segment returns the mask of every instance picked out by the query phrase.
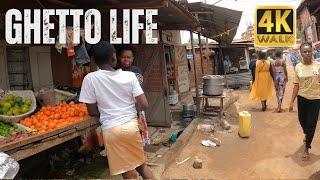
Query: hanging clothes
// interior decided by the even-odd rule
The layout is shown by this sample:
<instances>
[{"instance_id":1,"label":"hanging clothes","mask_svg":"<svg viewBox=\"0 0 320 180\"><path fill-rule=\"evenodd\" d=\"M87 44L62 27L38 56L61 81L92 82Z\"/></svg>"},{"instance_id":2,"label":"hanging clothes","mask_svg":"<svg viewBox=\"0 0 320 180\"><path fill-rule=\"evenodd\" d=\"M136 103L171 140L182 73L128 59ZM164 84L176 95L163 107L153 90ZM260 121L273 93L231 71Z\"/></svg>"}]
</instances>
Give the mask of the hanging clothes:
<instances>
[{"instance_id":1,"label":"hanging clothes","mask_svg":"<svg viewBox=\"0 0 320 180\"><path fill-rule=\"evenodd\" d=\"M72 62L72 74L73 86L76 87L81 87L82 83L83 80L85 76L89 73L90 73L90 67L88 66L78 65L73 57Z\"/></svg>"}]
</instances>

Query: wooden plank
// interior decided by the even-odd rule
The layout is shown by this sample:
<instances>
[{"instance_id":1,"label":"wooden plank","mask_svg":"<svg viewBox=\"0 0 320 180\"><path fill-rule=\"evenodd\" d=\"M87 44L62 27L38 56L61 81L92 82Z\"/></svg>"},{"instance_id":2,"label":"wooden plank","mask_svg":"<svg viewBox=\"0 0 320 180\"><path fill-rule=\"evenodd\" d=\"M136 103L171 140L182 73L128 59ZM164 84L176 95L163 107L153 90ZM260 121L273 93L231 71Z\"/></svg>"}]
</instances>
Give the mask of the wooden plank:
<instances>
[{"instance_id":1,"label":"wooden plank","mask_svg":"<svg viewBox=\"0 0 320 180\"><path fill-rule=\"evenodd\" d=\"M190 13L195 14L211 14L211 15L215 13L212 11L193 11Z\"/></svg>"},{"instance_id":2,"label":"wooden plank","mask_svg":"<svg viewBox=\"0 0 320 180\"><path fill-rule=\"evenodd\" d=\"M200 23L196 17L192 15L192 13L184 9L183 7L175 5L175 4L170 1L165 1L168 3L167 6L168 7L172 9L175 13L176 14L180 14L184 19L188 19L193 21L193 24L194 28L199 27L200 27Z\"/></svg>"},{"instance_id":3,"label":"wooden plank","mask_svg":"<svg viewBox=\"0 0 320 180\"><path fill-rule=\"evenodd\" d=\"M192 46L193 61L192 59L193 63L194 77L195 81L196 93L196 102L197 110L197 114L199 114L200 110L200 102L199 93L198 82L197 77L196 62L195 64L196 59L196 55L194 45L193 34L191 30L188 32L190 32L191 48Z\"/></svg>"},{"instance_id":4,"label":"wooden plank","mask_svg":"<svg viewBox=\"0 0 320 180\"><path fill-rule=\"evenodd\" d=\"M19 149L25 150L23 149L28 149L34 145L32 144L28 144L28 145L23 146Z\"/></svg>"},{"instance_id":5,"label":"wooden plank","mask_svg":"<svg viewBox=\"0 0 320 180\"><path fill-rule=\"evenodd\" d=\"M6 50L6 46L1 43L0 50L0 65L1 63L0 70L0 88L4 90L8 90L9 89L9 85L7 67L7 63Z\"/></svg>"},{"instance_id":6,"label":"wooden plank","mask_svg":"<svg viewBox=\"0 0 320 180\"><path fill-rule=\"evenodd\" d=\"M200 62L201 66L202 77L204 74L203 59L203 52L202 48L201 37L200 33L196 33L198 34L198 40L200 52L200 59L201 61L200 60L201 64Z\"/></svg>"},{"instance_id":7,"label":"wooden plank","mask_svg":"<svg viewBox=\"0 0 320 180\"><path fill-rule=\"evenodd\" d=\"M56 136L52 136L48 138L46 138L42 140L41 141L41 142L45 142L50 141L59 137L59 135L54 135Z\"/></svg>"},{"instance_id":8,"label":"wooden plank","mask_svg":"<svg viewBox=\"0 0 320 180\"><path fill-rule=\"evenodd\" d=\"M90 119L82 121L72 125L64 127L48 133L38 134L34 136L29 136L31 137L26 138L16 141L2 145L0 145L0 151L6 151L32 143L38 141L42 140L49 137L54 136L61 133L69 130L75 128L77 128L82 127L79 129L83 129L85 127L89 127L93 125L94 124L98 124L98 122L95 117L91 117Z\"/></svg>"},{"instance_id":9,"label":"wooden plank","mask_svg":"<svg viewBox=\"0 0 320 180\"><path fill-rule=\"evenodd\" d=\"M179 23L175 24L168 24L160 25L159 28L161 28L163 30L183 30L196 29L195 27L188 25L190 24L184 24Z\"/></svg>"},{"instance_id":10,"label":"wooden plank","mask_svg":"<svg viewBox=\"0 0 320 180\"><path fill-rule=\"evenodd\" d=\"M76 132L77 131L74 127L73 129L71 129L62 133L57 136L62 137L63 137Z\"/></svg>"},{"instance_id":11,"label":"wooden plank","mask_svg":"<svg viewBox=\"0 0 320 180\"><path fill-rule=\"evenodd\" d=\"M74 127L78 130L81 130L93 125L100 125L99 119L97 118L93 118L93 120L87 121L82 122L84 123L79 124L76 126Z\"/></svg>"},{"instance_id":12,"label":"wooden plank","mask_svg":"<svg viewBox=\"0 0 320 180\"><path fill-rule=\"evenodd\" d=\"M61 138L57 138L53 140L38 144L37 146L34 146L27 149L22 149L12 154L8 154L16 160L18 161L25 158L29 157L45 150L55 146L72 139L80 135L78 133L74 133L69 135Z\"/></svg>"},{"instance_id":13,"label":"wooden plank","mask_svg":"<svg viewBox=\"0 0 320 180\"><path fill-rule=\"evenodd\" d=\"M94 129L98 126L91 126L84 129L80 131L77 131L74 129L70 131L67 131L70 133L66 134L62 133L64 135L62 136L54 136L57 138L53 138L44 142L40 142L30 145L32 146L26 145L29 147L27 148L17 150L19 151L14 151L10 153L11 152L5 152L14 158L14 159L18 161L36 154L55 146L56 146L70 140L79 136L85 132L89 129Z\"/></svg>"}]
</instances>

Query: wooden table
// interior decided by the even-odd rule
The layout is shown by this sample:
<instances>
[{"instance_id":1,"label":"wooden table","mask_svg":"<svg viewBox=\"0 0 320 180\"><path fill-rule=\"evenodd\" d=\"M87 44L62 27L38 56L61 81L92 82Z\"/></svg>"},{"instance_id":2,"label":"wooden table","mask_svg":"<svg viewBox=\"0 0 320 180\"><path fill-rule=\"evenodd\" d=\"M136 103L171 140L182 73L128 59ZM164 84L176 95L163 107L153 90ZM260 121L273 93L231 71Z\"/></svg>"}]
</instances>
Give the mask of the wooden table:
<instances>
[{"instance_id":1,"label":"wooden table","mask_svg":"<svg viewBox=\"0 0 320 180\"><path fill-rule=\"evenodd\" d=\"M201 94L199 95L200 101L200 114L203 114L210 108L214 110L217 110L218 112L218 117L220 121L222 120L223 112L223 104L224 98L226 98L225 94L224 94L217 96L209 96ZM219 99L220 101L219 106L210 106L209 103L209 99Z\"/></svg>"},{"instance_id":2,"label":"wooden table","mask_svg":"<svg viewBox=\"0 0 320 180\"><path fill-rule=\"evenodd\" d=\"M88 131L96 128L100 125L97 118L92 118L82 121L76 123L72 125L61 128L51 132L38 134L12 142L6 144L0 145L0 151L1 151L9 155L18 161L31 156L38 153L50 148L56 146L79 136Z\"/></svg>"}]
</instances>

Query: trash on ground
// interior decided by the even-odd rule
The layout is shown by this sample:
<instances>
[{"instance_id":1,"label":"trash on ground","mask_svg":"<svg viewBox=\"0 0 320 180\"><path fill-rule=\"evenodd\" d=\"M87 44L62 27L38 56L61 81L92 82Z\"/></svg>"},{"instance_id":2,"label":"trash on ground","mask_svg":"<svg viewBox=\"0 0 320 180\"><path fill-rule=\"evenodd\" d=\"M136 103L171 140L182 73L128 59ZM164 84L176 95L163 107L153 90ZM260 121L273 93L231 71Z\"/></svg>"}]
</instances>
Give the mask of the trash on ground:
<instances>
[{"instance_id":1,"label":"trash on ground","mask_svg":"<svg viewBox=\"0 0 320 180\"><path fill-rule=\"evenodd\" d=\"M196 169L201 169L202 167L202 160L200 158L196 157L194 163L193 162L193 167Z\"/></svg>"},{"instance_id":2,"label":"trash on ground","mask_svg":"<svg viewBox=\"0 0 320 180\"><path fill-rule=\"evenodd\" d=\"M202 140L201 144L204 146L209 147L216 147L217 145L217 144L210 140Z\"/></svg>"},{"instance_id":3,"label":"trash on ground","mask_svg":"<svg viewBox=\"0 0 320 180\"><path fill-rule=\"evenodd\" d=\"M177 162L177 166L178 165L182 164L188 161L191 157L190 155L189 157L183 160L184 161Z\"/></svg>"},{"instance_id":4,"label":"trash on ground","mask_svg":"<svg viewBox=\"0 0 320 180\"><path fill-rule=\"evenodd\" d=\"M222 141L212 135L210 136L210 140L216 144L218 146L220 146L222 142L220 142Z\"/></svg>"},{"instance_id":5,"label":"trash on ground","mask_svg":"<svg viewBox=\"0 0 320 180\"><path fill-rule=\"evenodd\" d=\"M222 128L226 130L230 130L231 126L230 125L227 121L223 119L222 121L221 119L221 126L224 127Z\"/></svg>"},{"instance_id":6,"label":"trash on ground","mask_svg":"<svg viewBox=\"0 0 320 180\"><path fill-rule=\"evenodd\" d=\"M177 138L177 133L173 133L169 139L170 141L175 142L176 142Z\"/></svg>"}]
</instances>

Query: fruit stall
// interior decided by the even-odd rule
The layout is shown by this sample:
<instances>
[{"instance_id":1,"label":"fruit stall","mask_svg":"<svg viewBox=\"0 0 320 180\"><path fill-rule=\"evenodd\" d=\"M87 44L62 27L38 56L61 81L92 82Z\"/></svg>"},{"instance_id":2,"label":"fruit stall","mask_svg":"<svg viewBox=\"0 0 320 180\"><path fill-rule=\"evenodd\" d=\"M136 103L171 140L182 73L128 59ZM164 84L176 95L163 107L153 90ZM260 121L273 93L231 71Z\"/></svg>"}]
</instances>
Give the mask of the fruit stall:
<instances>
[{"instance_id":1,"label":"fruit stall","mask_svg":"<svg viewBox=\"0 0 320 180\"><path fill-rule=\"evenodd\" d=\"M60 144L77 137L89 131L95 130L99 126L98 119L89 116L85 104L72 102L68 103L62 102L56 105L46 105L36 110L36 101L33 95L32 91L28 93L19 91L12 91L0 96L0 151L4 152L12 157L16 160L20 160L28 157Z\"/></svg>"}]
</instances>

